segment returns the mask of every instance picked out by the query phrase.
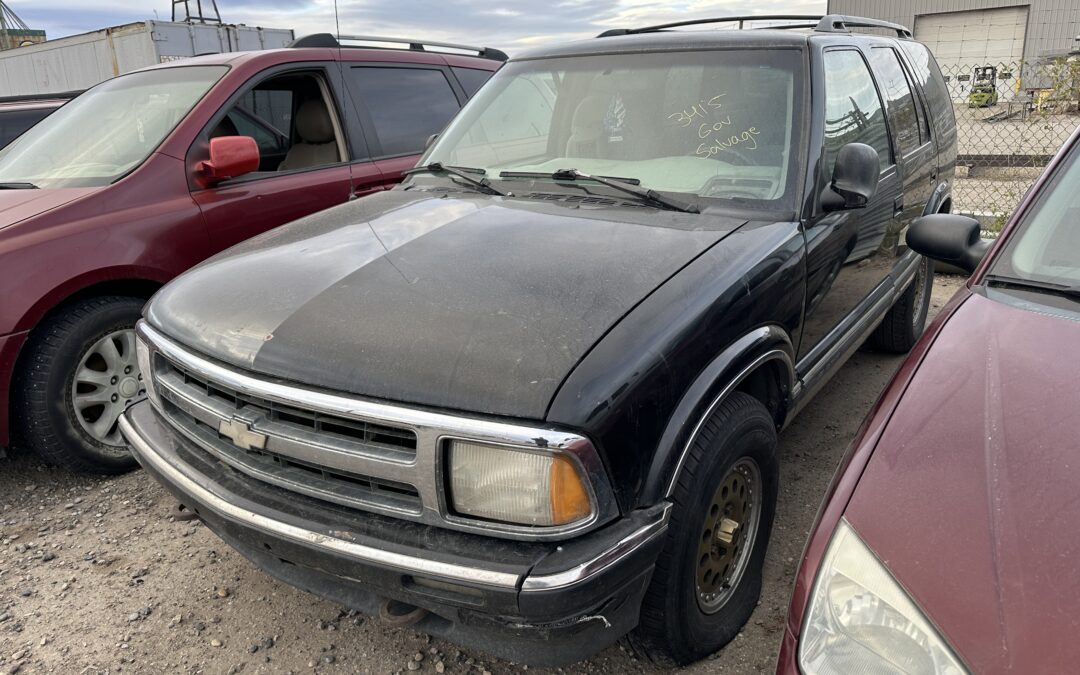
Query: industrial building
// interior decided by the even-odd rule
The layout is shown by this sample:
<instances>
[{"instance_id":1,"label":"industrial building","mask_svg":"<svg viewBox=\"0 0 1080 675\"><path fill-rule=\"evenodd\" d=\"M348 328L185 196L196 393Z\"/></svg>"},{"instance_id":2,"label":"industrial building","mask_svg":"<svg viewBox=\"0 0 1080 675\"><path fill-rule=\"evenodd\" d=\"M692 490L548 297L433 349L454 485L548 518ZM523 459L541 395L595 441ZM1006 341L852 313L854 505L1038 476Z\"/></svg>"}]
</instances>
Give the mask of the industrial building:
<instances>
[{"instance_id":1,"label":"industrial building","mask_svg":"<svg viewBox=\"0 0 1080 675\"><path fill-rule=\"evenodd\" d=\"M864 16L892 21L912 28L916 38L931 48L945 72L969 71L977 66L1033 64L1064 56L1078 47L1076 39L1080 32L1080 3L1076 0L1031 0L1027 2L1012 0L828 0L828 12Z\"/></svg>"}]
</instances>

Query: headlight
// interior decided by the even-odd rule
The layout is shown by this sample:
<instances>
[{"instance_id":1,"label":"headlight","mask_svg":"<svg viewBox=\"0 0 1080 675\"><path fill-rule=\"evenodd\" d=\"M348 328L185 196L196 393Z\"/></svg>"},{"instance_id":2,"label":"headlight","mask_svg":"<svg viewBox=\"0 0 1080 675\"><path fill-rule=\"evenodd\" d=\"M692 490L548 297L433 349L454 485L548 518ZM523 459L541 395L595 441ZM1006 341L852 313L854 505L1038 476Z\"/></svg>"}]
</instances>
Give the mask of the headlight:
<instances>
[{"instance_id":1,"label":"headlight","mask_svg":"<svg viewBox=\"0 0 1080 675\"><path fill-rule=\"evenodd\" d=\"M959 675L967 671L901 587L846 522L842 519L833 537L816 578L800 640L798 662L805 675L829 675L846 673L925 674Z\"/></svg>"},{"instance_id":2,"label":"headlight","mask_svg":"<svg viewBox=\"0 0 1080 675\"><path fill-rule=\"evenodd\" d=\"M592 514L592 504L586 484L575 461L568 455L557 453L540 453L468 441L452 440L448 452L450 505L457 514L503 522L533 526L560 526L583 520Z\"/></svg>"},{"instance_id":3,"label":"headlight","mask_svg":"<svg viewBox=\"0 0 1080 675\"><path fill-rule=\"evenodd\" d=\"M154 406L160 409L161 403L156 391L154 381L152 376L151 355L149 348L141 336L136 333L136 344L137 358L143 384L148 397Z\"/></svg>"}]
</instances>

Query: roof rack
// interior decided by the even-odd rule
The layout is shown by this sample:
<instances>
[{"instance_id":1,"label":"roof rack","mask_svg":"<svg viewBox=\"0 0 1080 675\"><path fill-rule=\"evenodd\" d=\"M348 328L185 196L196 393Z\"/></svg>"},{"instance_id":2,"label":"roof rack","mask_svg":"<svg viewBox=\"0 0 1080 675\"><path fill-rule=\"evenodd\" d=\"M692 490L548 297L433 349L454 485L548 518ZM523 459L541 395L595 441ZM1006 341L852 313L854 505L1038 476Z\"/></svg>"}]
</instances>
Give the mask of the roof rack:
<instances>
[{"instance_id":1,"label":"roof rack","mask_svg":"<svg viewBox=\"0 0 1080 675\"><path fill-rule=\"evenodd\" d=\"M292 41L287 47L294 48L331 48L356 47L356 45L342 45L340 41L370 42L408 45L408 49L414 51L429 51L426 47L433 47L471 52L475 52L482 58L499 61L505 61L509 58L504 52L490 47L482 47L434 41L391 37L351 35L340 35L336 37L329 33L318 33L301 37Z\"/></svg>"},{"instance_id":2,"label":"roof rack","mask_svg":"<svg viewBox=\"0 0 1080 675\"><path fill-rule=\"evenodd\" d=\"M602 33L596 37L605 37L663 31L671 28L718 23L737 23L740 30L744 29L745 23L749 21L774 21L781 20L811 22L817 23L804 23L792 26L771 26L770 29L794 28L813 28L816 32L849 33L851 27L862 28L869 27L886 29L896 31L898 37L911 39L912 33L908 28L895 23L869 18L834 14L826 15L749 15L689 20L632 29L612 29Z\"/></svg>"}]
</instances>

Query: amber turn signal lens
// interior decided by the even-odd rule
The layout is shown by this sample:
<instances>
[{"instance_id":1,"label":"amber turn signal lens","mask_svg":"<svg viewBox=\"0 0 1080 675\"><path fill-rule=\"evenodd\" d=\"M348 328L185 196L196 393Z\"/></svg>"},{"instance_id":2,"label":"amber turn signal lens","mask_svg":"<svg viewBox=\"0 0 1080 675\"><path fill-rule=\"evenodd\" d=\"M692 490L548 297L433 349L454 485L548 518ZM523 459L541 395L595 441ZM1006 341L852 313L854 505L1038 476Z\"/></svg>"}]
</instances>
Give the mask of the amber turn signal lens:
<instances>
[{"instance_id":1,"label":"amber turn signal lens","mask_svg":"<svg viewBox=\"0 0 1080 675\"><path fill-rule=\"evenodd\" d=\"M572 460L564 456L556 456L551 464L550 489L550 499L553 523L561 525L578 521L588 516L591 510L588 494L580 475Z\"/></svg>"}]
</instances>

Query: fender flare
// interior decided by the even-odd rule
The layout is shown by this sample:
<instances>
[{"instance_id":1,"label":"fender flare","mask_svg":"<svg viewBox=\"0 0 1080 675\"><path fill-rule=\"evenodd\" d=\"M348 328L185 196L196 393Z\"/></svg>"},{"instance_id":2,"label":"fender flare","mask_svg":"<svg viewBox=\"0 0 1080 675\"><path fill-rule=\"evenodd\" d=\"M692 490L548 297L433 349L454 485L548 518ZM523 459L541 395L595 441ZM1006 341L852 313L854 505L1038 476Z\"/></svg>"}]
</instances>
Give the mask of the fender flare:
<instances>
[{"instance_id":1,"label":"fender flare","mask_svg":"<svg viewBox=\"0 0 1080 675\"><path fill-rule=\"evenodd\" d=\"M669 497L681 471L687 455L702 427L724 399L729 395L749 376L759 368L778 364L786 381L780 381L782 399L778 425L786 418L792 391L795 385L794 350L788 332L778 325L766 325L754 329L733 342L707 365L687 389L670 417L659 442L653 461L646 476L640 499L640 504L652 504Z\"/></svg>"}]
</instances>

